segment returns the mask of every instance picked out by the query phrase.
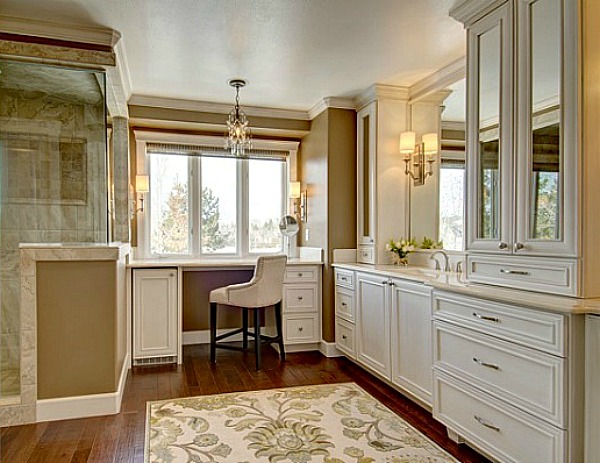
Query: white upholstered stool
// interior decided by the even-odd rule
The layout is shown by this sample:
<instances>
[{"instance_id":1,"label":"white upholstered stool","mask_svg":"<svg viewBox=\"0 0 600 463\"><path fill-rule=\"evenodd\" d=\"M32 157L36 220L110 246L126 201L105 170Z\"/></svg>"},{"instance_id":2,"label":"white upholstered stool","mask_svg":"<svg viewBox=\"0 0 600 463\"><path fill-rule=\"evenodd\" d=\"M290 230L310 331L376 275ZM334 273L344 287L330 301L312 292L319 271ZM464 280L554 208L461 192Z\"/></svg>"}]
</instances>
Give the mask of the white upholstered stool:
<instances>
[{"instance_id":1,"label":"white upholstered stool","mask_svg":"<svg viewBox=\"0 0 600 463\"><path fill-rule=\"evenodd\" d=\"M249 282L222 287L211 291L209 296L210 306L210 359L212 363L216 363L216 347L237 350L248 350L248 336L253 336L255 340L256 369L261 370L261 343L278 343L281 360L285 360L285 355L282 331L282 302L283 285L287 256L276 255L278 256L262 256L258 258L253 277ZM224 305L238 307L242 310L243 322L243 327L217 336L217 305ZM259 313L269 306L274 306L277 332L276 336L261 335L261 331ZM239 333L243 334L243 343L242 348L217 342L221 340ZM248 312L251 308L253 312L254 333L248 330Z\"/></svg>"}]
</instances>

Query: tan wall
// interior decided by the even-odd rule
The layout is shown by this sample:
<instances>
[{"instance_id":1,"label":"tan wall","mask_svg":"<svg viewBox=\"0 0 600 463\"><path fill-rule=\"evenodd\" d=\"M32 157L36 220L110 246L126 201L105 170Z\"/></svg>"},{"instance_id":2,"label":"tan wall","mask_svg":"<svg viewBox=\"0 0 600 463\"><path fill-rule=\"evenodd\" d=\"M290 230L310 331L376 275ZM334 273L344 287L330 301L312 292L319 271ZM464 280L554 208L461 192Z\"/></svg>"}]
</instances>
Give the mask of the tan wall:
<instances>
[{"instance_id":1,"label":"tan wall","mask_svg":"<svg viewBox=\"0 0 600 463\"><path fill-rule=\"evenodd\" d=\"M249 281L253 274L253 269L245 270L183 272L183 331L209 330L209 304L208 297L211 290L222 286ZM236 328L241 327L241 318L239 309L230 309L224 308L219 310L218 317L218 328Z\"/></svg>"},{"instance_id":2,"label":"tan wall","mask_svg":"<svg viewBox=\"0 0 600 463\"><path fill-rule=\"evenodd\" d=\"M303 138L300 150L299 163L301 180L308 186L309 199L308 222L302 225L300 244L304 246L319 247L324 248L325 262L323 273L322 328L323 340L333 343L335 334L334 285L331 265L333 249L356 247L356 115L354 110L328 109L313 120L310 134ZM309 233L308 241L305 232L308 227Z\"/></svg>"},{"instance_id":3,"label":"tan wall","mask_svg":"<svg viewBox=\"0 0 600 463\"><path fill-rule=\"evenodd\" d=\"M123 351L124 334L117 335L117 327L123 324L123 318L116 319L116 273L115 262L38 262L37 267L37 309L38 399L45 399L114 392L117 387L119 367L124 359L117 359L117 345L121 346L118 350Z\"/></svg>"}]
</instances>

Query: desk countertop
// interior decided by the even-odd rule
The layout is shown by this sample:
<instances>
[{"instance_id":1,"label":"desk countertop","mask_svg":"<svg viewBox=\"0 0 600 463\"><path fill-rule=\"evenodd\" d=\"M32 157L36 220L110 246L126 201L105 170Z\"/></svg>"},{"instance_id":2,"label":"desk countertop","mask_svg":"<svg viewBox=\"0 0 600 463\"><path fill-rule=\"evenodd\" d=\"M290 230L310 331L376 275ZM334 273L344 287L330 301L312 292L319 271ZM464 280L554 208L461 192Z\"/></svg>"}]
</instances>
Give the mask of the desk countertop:
<instances>
[{"instance_id":1,"label":"desk countertop","mask_svg":"<svg viewBox=\"0 0 600 463\"><path fill-rule=\"evenodd\" d=\"M163 258L161 259L148 259L130 260L128 267L133 268L152 268L175 267L180 267L183 269L200 268L225 268L254 267L256 262L256 258L236 259L206 259L202 260L194 259L169 259ZM289 258L286 265L322 265L322 261L312 259L300 258Z\"/></svg>"}]
</instances>

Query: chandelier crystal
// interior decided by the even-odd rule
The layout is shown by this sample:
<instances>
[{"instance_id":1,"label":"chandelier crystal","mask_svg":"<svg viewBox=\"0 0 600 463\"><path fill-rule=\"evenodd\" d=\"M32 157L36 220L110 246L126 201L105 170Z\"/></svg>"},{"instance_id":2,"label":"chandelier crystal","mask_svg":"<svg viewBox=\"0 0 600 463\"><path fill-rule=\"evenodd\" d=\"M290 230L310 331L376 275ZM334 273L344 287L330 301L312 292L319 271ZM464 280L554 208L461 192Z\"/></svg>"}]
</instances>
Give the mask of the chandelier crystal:
<instances>
[{"instance_id":1,"label":"chandelier crystal","mask_svg":"<svg viewBox=\"0 0 600 463\"><path fill-rule=\"evenodd\" d=\"M225 144L225 148L229 150L233 156L241 157L245 156L245 151L251 149L251 131L249 127L249 123L244 112L240 107L239 100L239 94L240 88L246 86L247 80L237 78L229 80L228 84L236 89L236 94L235 107L230 111L227 122L228 134Z\"/></svg>"}]
</instances>

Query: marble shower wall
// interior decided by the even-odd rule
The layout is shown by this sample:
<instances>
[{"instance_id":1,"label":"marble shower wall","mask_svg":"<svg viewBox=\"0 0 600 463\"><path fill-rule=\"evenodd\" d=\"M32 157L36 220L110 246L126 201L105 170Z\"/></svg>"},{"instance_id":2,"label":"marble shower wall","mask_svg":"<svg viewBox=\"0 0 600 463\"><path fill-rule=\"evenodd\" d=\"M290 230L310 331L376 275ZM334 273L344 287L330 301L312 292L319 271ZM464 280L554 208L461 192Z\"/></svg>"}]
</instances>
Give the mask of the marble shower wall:
<instances>
[{"instance_id":1,"label":"marble shower wall","mask_svg":"<svg viewBox=\"0 0 600 463\"><path fill-rule=\"evenodd\" d=\"M0 398L20 393L20 359L19 344L20 322L20 298L19 243L90 242L107 242L106 121L105 117L104 74L35 64L0 61L0 67L0 361Z\"/></svg>"}]
</instances>

